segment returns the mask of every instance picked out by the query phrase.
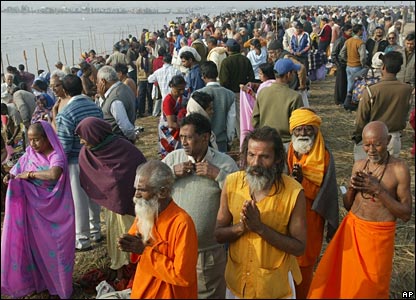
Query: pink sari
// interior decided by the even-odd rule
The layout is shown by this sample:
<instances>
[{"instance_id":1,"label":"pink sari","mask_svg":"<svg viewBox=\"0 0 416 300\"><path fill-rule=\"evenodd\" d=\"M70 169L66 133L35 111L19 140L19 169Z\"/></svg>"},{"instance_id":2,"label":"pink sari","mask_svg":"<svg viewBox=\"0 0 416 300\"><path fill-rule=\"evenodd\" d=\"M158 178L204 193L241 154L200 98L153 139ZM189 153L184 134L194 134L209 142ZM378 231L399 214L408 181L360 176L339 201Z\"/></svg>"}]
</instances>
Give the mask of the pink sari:
<instances>
[{"instance_id":1,"label":"pink sari","mask_svg":"<svg viewBox=\"0 0 416 300\"><path fill-rule=\"evenodd\" d=\"M4 226L1 241L1 293L14 297L21 297L33 292L40 292L47 289L51 295L57 295L61 298L70 298L72 294L72 277L75 255L75 223L74 208L65 153L52 127L46 122L40 121L54 151L47 156L34 151L31 146L27 147L26 152L19 160L9 173L14 175L27 171L35 171L46 170L54 166L59 166L64 170L58 181L11 179L9 183L6 198Z\"/></svg>"},{"instance_id":2,"label":"pink sari","mask_svg":"<svg viewBox=\"0 0 416 300\"><path fill-rule=\"evenodd\" d=\"M248 87L248 92L247 92L240 88L240 152L244 140L249 131L252 131L253 129L251 121L254 105L256 100L255 95L252 89ZM276 80L270 79L266 81L261 83L257 91L257 95L260 91L260 90L271 85Z\"/></svg>"}]
</instances>

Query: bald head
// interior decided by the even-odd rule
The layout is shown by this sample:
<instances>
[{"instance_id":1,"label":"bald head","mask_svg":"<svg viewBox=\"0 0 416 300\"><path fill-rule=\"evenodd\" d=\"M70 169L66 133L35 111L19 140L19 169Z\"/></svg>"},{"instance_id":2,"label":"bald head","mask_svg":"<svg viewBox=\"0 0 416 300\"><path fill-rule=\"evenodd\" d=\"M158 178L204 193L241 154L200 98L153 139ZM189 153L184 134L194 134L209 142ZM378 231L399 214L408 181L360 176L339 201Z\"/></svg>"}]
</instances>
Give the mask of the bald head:
<instances>
[{"instance_id":1,"label":"bald head","mask_svg":"<svg viewBox=\"0 0 416 300\"><path fill-rule=\"evenodd\" d=\"M379 163L385 161L386 157L388 157L388 150L387 148L391 138L391 135L389 135L387 126L382 122L378 121L374 121L369 123L364 127L362 135L363 141L363 150L367 153L368 159L374 163Z\"/></svg>"},{"instance_id":2,"label":"bald head","mask_svg":"<svg viewBox=\"0 0 416 300\"><path fill-rule=\"evenodd\" d=\"M383 138L387 139L389 135L387 126L383 122L379 121L372 121L365 126L362 134L364 139L365 134L366 135L372 135L376 134L382 138Z\"/></svg>"}]
</instances>

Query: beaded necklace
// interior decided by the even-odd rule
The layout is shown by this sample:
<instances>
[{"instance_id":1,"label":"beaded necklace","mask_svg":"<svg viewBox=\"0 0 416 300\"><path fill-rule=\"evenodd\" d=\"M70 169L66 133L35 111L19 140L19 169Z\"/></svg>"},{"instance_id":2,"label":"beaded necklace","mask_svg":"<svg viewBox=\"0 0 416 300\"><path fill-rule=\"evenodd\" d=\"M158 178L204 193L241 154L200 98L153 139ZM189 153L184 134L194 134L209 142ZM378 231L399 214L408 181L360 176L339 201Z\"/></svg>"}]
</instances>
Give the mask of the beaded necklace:
<instances>
[{"instance_id":1,"label":"beaded necklace","mask_svg":"<svg viewBox=\"0 0 416 300\"><path fill-rule=\"evenodd\" d=\"M369 169L369 164L370 160L368 159L364 167L364 171L368 174L374 174L381 166L385 166L384 167L379 178L378 177L378 181L380 184L387 168L387 166L389 162L390 157L390 153L388 151L387 153L387 157L386 162L385 164L381 164L374 169L372 173ZM361 190L360 194L361 193L362 198L367 199L371 199L372 202L375 202L375 194L374 194L370 196L364 196L365 192L364 194Z\"/></svg>"}]
</instances>

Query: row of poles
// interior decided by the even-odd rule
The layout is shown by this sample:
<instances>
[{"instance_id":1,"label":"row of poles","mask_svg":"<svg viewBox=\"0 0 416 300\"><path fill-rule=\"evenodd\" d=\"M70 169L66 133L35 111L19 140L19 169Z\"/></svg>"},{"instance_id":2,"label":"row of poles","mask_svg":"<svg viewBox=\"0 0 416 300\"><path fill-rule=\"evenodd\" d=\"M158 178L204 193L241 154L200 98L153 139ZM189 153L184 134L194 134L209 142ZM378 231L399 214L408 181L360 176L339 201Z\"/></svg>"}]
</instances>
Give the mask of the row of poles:
<instances>
[{"instance_id":1,"label":"row of poles","mask_svg":"<svg viewBox=\"0 0 416 300\"><path fill-rule=\"evenodd\" d=\"M58 41L57 49L58 53L58 61L64 61L67 66L68 64L67 56L65 49L64 40ZM90 41L89 45L89 49L97 49L97 42L96 33L93 34L91 26L90 25L88 35L88 40ZM42 48L48 71L51 72L44 44L42 43ZM102 37L103 48L101 48L101 54L107 55L107 51L105 45L105 38L103 32ZM72 65L76 64L75 63L75 52L74 48L75 46L74 40L72 40ZM36 69L39 70L38 50L39 49L35 48L35 53ZM23 50L23 59L24 57L26 71L30 71L29 70L27 62L27 57L26 50ZM119 36L119 40L125 37L126 32L120 29ZM2 73L5 74L4 67L3 57L3 53L1 51L1 57ZM5 57L6 55L7 65L11 66L8 54L6 52ZM138 39L140 38L138 29L137 24L135 27L136 31L136 35ZM79 45L80 53L83 53L81 45L81 39L79 39ZM113 41L114 45L116 37L116 32L114 32ZM62 48L63 60L61 58L61 46ZM127 33L129 33L129 26L127 26ZM154 30L155 32L155 25ZM59 45L62 44L62 46Z\"/></svg>"}]
</instances>

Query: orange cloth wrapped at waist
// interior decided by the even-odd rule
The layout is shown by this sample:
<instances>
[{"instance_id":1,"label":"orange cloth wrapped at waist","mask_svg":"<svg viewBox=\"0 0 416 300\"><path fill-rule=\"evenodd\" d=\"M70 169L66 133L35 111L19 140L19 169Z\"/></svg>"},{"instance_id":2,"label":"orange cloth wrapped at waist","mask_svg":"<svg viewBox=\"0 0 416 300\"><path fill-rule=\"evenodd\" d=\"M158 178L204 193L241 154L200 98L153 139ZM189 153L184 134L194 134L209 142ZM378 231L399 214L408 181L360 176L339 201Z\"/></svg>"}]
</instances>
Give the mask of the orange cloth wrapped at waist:
<instances>
[{"instance_id":1,"label":"orange cloth wrapped at waist","mask_svg":"<svg viewBox=\"0 0 416 300\"><path fill-rule=\"evenodd\" d=\"M335 299L344 298L350 299L365 298L370 298L374 299L379 298L389 299L389 287L391 276L394 250L395 230L396 222L373 222L360 219L351 212L349 212L340 225L334 237L328 246L318 266L309 291L308 298L313 299L331 298Z\"/></svg>"}]
</instances>

